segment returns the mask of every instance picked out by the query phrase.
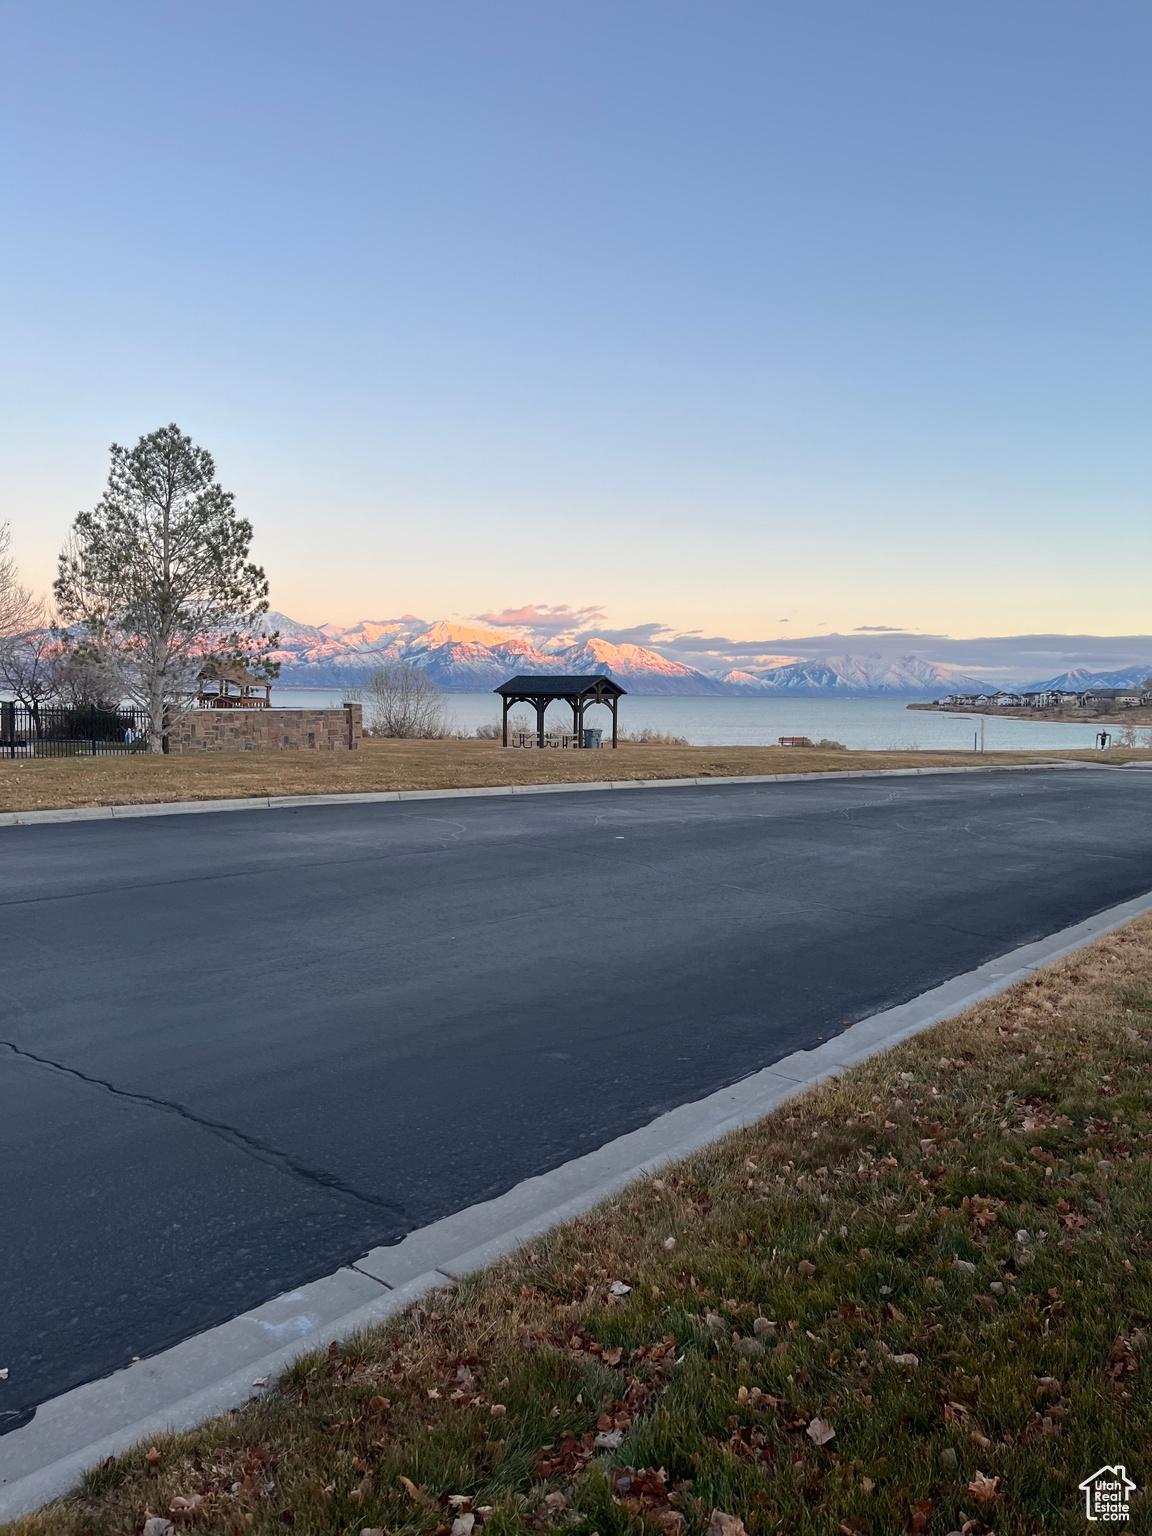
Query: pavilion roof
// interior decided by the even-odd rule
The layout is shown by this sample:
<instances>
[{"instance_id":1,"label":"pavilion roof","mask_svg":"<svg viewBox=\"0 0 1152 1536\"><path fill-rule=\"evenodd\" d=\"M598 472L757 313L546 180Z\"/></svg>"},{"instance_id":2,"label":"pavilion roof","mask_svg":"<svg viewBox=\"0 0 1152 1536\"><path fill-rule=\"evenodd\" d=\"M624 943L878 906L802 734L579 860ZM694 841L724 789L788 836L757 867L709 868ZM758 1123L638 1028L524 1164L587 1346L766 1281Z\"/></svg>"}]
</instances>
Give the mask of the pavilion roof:
<instances>
[{"instance_id":1,"label":"pavilion roof","mask_svg":"<svg viewBox=\"0 0 1152 1536\"><path fill-rule=\"evenodd\" d=\"M608 693L618 697L625 694L626 690L613 679L603 674L579 675L543 675L523 674L512 678L492 691L504 696L564 699L578 698L589 692Z\"/></svg>"}]
</instances>

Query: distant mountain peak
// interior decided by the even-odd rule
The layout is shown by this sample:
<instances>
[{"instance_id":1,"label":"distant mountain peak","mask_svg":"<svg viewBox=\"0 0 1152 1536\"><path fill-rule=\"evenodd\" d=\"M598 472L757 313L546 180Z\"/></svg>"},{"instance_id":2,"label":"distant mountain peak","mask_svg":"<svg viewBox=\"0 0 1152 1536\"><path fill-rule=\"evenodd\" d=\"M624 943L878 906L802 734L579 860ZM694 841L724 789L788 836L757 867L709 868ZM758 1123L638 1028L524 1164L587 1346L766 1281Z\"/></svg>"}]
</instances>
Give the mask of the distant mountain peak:
<instances>
[{"instance_id":1,"label":"distant mountain peak","mask_svg":"<svg viewBox=\"0 0 1152 1536\"><path fill-rule=\"evenodd\" d=\"M1068 671L1056 677L1027 684L1017 691L1022 692L1053 690L1079 692L1093 688L1123 688L1141 686L1152 674L1152 661L1115 671L1097 672L1081 668Z\"/></svg>"},{"instance_id":2,"label":"distant mountain peak","mask_svg":"<svg viewBox=\"0 0 1152 1536\"><path fill-rule=\"evenodd\" d=\"M396 620L366 620L347 627L303 625L279 613L268 615L270 628L279 628L282 686L355 686L384 661L402 661L421 668L444 690L486 692L516 673L598 673L613 676L632 693L678 695L856 697L881 696L932 697L944 692L983 691L991 685L946 666L911 655L892 660L875 655L840 655L808 659L757 656L743 667L714 674L668 657L651 648L630 643L617 644L591 633L539 645L517 634L442 620L427 622L408 615Z\"/></svg>"}]
</instances>

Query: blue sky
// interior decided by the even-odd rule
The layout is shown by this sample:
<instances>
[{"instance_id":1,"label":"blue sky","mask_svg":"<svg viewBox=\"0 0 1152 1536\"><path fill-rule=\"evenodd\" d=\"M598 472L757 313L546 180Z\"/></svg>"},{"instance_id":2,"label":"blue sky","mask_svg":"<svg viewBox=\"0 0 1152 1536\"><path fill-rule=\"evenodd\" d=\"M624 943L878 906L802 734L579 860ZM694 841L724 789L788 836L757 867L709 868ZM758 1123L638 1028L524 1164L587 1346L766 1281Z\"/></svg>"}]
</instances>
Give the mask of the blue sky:
<instances>
[{"instance_id":1,"label":"blue sky","mask_svg":"<svg viewBox=\"0 0 1152 1536\"><path fill-rule=\"evenodd\" d=\"M532 603L598 607L615 630L653 623L751 642L885 625L959 637L1032 631L1143 635L1149 624L1149 151L1152 12L1146 4L728 0L244 3L0 3L0 141L5 189L0 266L0 505L27 577L45 587L70 517L100 494L109 446L173 419L215 453L221 477L253 521L277 608L314 624L412 613L462 619Z\"/></svg>"}]
</instances>

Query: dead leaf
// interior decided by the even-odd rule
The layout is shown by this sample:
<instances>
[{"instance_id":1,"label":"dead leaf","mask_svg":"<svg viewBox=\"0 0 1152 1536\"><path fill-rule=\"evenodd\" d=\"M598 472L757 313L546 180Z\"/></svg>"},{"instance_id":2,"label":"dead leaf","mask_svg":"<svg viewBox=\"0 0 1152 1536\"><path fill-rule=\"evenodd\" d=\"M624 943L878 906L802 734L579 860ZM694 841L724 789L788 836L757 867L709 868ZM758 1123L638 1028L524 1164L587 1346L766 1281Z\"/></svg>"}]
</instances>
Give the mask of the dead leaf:
<instances>
[{"instance_id":1,"label":"dead leaf","mask_svg":"<svg viewBox=\"0 0 1152 1536\"><path fill-rule=\"evenodd\" d=\"M169 1508L169 1514L184 1519L194 1519L201 1511L205 1503L204 1494L194 1493L189 1495L178 1495L172 1498Z\"/></svg>"},{"instance_id":2,"label":"dead leaf","mask_svg":"<svg viewBox=\"0 0 1152 1536\"><path fill-rule=\"evenodd\" d=\"M609 1294L615 1297L623 1297L630 1294L632 1288L621 1280L613 1280L608 1287Z\"/></svg>"},{"instance_id":3,"label":"dead leaf","mask_svg":"<svg viewBox=\"0 0 1152 1536\"><path fill-rule=\"evenodd\" d=\"M840 1522L839 1529L841 1536L865 1536L868 1529L868 1522L865 1516L859 1515L850 1515Z\"/></svg>"},{"instance_id":4,"label":"dead leaf","mask_svg":"<svg viewBox=\"0 0 1152 1536\"><path fill-rule=\"evenodd\" d=\"M989 1477L977 1469L974 1479L968 1484L968 1492L982 1505L988 1505L998 1500L1000 1496L999 1487L1000 1477Z\"/></svg>"},{"instance_id":5,"label":"dead leaf","mask_svg":"<svg viewBox=\"0 0 1152 1536\"><path fill-rule=\"evenodd\" d=\"M162 1458L161 1453L157 1447L153 1446L145 1453L145 1460L149 1466L154 1467L159 1464Z\"/></svg>"},{"instance_id":6,"label":"dead leaf","mask_svg":"<svg viewBox=\"0 0 1152 1536\"><path fill-rule=\"evenodd\" d=\"M816 1266L809 1261L805 1259L797 1263L797 1272L806 1278L811 1278L817 1273Z\"/></svg>"},{"instance_id":7,"label":"dead leaf","mask_svg":"<svg viewBox=\"0 0 1152 1536\"><path fill-rule=\"evenodd\" d=\"M893 1363L906 1368L917 1368L920 1362L918 1356L910 1352L897 1354L891 1356Z\"/></svg>"},{"instance_id":8,"label":"dead leaf","mask_svg":"<svg viewBox=\"0 0 1152 1536\"><path fill-rule=\"evenodd\" d=\"M502 1404L494 1403L490 1405L490 1416L503 1416L507 1414L506 1406Z\"/></svg>"},{"instance_id":9,"label":"dead leaf","mask_svg":"<svg viewBox=\"0 0 1152 1536\"><path fill-rule=\"evenodd\" d=\"M713 1509L705 1536L746 1536L744 1524L740 1518L718 1509Z\"/></svg>"},{"instance_id":10,"label":"dead leaf","mask_svg":"<svg viewBox=\"0 0 1152 1536\"><path fill-rule=\"evenodd\" d=\"M812 1419L805 1430L808 1436L816 1446L820 1447L828 1443L835 1438L836 1432L832 1426L826 1421L817 1417Z\"/></svg>"},{"instance_id":11,"label":"dead leaf","mask_svg":"<svg viewBox=\"0 0 1152 1536\"><path fill-rule=\"evenodd\" d=\"M905 1321L905 1315L890 1302L885 1305L885 1313L889 1320L900 1323Z\"/></svg>"},{"instance_id":12,"label":"dead leaf","mask_svg":"<svg viewBox=\"0 0 1152 1536\"><path fill-rule=\"evenodd\" d=\"M914 1503L911 1507L907 1529L911 1536L919 1536L928 1529L933 1507L932 1500L922 1500Z\"/></svg>"},{"instance_id":13,"label":"dead leaf","mask_svg":"<svg viewBox=\"0 0 1152 1536\"><path fill-rule=\"evenodd\" d=\"M152 1517L145 1521L142 1530L141 1536L168 1536L176 1530L171 1520L164 1517Z\"/></svg>"},{"instance_id":14,"label":"dead leaf","mask_svg":"<svg viewBox=\"0 0 1152 1536\"><path fill-rule=\"evenodd\" d=\"M431 1498L425 1491L418 1487L406 1476L401 1475L398 1480L412 1500L424 1507L434 1509L438 1507L435 1499Z\"/></svg>"},{"instance_id":15,"label":"dead leaf","mask_svg":"<svg viewBox=\"0 0 1152 1536\"><path fill-rule=\"evenodd\" d=\"M451 1529L451 1536L470 1536L477 1517L470 1511L459 1515L454 1519Z\"/></svg>"}]
</instances>

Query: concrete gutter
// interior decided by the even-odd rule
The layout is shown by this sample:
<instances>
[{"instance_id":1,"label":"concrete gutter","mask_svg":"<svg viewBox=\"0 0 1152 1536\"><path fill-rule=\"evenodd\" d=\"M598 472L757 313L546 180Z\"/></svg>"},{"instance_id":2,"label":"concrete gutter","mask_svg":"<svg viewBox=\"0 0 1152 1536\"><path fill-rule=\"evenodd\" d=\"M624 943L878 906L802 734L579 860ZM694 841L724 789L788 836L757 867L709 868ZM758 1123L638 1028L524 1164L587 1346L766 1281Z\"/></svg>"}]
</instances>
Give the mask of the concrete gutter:
<instances>
[{"instance_id":1,"label":"concrete gutter","mask_svg":"<svg viewBox=\"0 0 1152 1536\"><path fill-rule=\"evenodd\" d=\"M269 1384L300 1355L394 1316L419 1298L502 1256L564 1220L580 1215L640 1177L764 1116L785 1100L1002 991L1039 968L1152 910L1151 892L1005 955L861 1022L813 1050L797 1052L699 1101L680 1106L650 1123L544 1175L525 1180L502 1196L468 1208L412 1233L394 1246L376 1248L353 1263L161 1353L43 1403L29 1423L0 1437L0 1520L31 1511L72 1488L88 1467L162 1433L192 1428L214 1414L236 1407Z\"/></svg>"},{"instance_id":2,"label":"concrete gutter","mask_svg":"<svg viewBox=\"0 0 1152 1536\"><path fill-rule=\"evenodd\" d=\"M703 787L972 773L1049 771L1060 768L1082 769L1104 766L1078 760L1046 760L1025 764L842 770L806 773L484 786L446 789L412 790L149 803L9 812L0 813L0 827L237 811L296 809L317 806L384 803L426 800L683 787Z\"/></svg>"}]
</instances>

